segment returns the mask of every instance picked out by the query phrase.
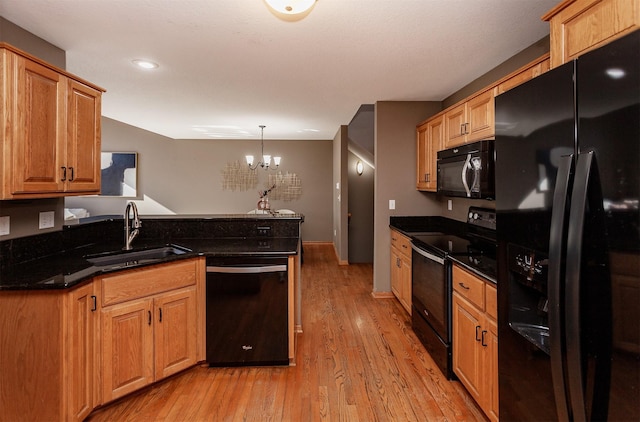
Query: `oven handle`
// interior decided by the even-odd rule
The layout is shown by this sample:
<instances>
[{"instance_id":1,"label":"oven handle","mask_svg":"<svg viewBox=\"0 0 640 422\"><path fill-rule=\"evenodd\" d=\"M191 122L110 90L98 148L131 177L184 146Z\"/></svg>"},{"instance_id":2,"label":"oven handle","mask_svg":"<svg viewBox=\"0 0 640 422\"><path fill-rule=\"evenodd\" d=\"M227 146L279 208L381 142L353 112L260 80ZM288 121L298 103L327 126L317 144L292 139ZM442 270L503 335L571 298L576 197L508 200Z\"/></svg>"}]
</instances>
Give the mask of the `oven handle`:
<instances>
[{"instance_id":1,"label":"oven handle","mask_svg":"<svg viewBox=\"0 0 640 422\"><path fill-rule=\"evenodd\" d=\"M247 274L265 273L280 272L287 272L287 265L272 265L270 266L250 266L246 267L224 266L206 266L206 273L224 273Z\"/></svg>"},{"instance_id":2,"label":"oven handle","mask_svg":"<svg viewBox=\"0 0 640 422\"><path fill-rule=\"evenodd\" d=\"M432 254L412 244L412 250L413 250L422 256L438 263L442 265L446 264L445 263L444 259L435 255Z\"/></svg>"}]
</instances>

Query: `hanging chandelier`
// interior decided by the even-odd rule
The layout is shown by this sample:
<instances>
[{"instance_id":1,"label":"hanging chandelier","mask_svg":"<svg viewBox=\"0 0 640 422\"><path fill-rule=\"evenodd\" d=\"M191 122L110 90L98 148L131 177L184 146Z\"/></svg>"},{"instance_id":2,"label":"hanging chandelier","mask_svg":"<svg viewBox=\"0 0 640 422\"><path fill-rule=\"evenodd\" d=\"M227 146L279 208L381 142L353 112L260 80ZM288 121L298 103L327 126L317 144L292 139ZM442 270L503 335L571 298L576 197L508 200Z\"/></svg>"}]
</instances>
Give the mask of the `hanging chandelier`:
<instances>
[{"instance_id":1,"label":"hanging chandelier","mask_svg":"<svg viewBox=\"0 0 640 422\"><path fill-rule=\"evenodd\" d=\"M254 155L247 155L245 156L247 164L251 170L255 170L259 166L267 170L271 167L271 155L264 154L264 141L263 137L265 125L258 125L261 129L261 152L262 160L254 165ZM280 166L281 156L273 156L273 163L276 170Z\"/></svg>"}]
</instances>

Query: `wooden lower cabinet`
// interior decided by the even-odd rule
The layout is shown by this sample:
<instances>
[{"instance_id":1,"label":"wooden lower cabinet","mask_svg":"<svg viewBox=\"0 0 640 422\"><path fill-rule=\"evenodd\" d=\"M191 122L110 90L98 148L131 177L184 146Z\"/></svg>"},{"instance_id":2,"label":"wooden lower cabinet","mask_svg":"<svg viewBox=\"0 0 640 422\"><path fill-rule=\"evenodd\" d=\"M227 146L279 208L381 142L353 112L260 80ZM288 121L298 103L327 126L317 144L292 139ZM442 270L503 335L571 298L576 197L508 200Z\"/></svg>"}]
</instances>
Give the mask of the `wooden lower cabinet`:
<instances>
[{"instance_id":1,"label":"wooden lower cabinet","mask_svg":"<svg viewBox=\"0 0 640 422\"><path fill-rule=\"evenodd\" d=\"M198 325L198 289L199 270L197 265L200 261L195 259L134 270L100 278L104 306L101 311L102 327L102 401L106 403L189 367L198 362Z\"/></svg>"},{"instance_id":2,"label":"wooden lower cabinet","mask_svg":"<svg viewBox=\"0 0 640 422\"><path fill-rule=\"evenodd\" d=\"M453 274L453 370L474 399L492 422L498 420L498 339L496 317L497 290L492 284L454 265Z\"/></svg>"},{"instance_id":3,"label":"wooden lower cabinet","mask_svg":"<svg viewBox=\"0 0 640 422\"><path fill-rule=\"evenodd\" d=\"M410 239L394 229L391 230L390 274L392 291L397 298L408 313L411 314L412 298L411 273L411 243Z\"/></svg>"},{"instance_id":4,"label":"wooden lower cabinet","mask_svg":"<svg viewBox=\"0 0 640 422\"><path fill-rule=\"evenodd\" d=\"M196 293L195 286L166 293L153 298L137 300L109 307L102 311L103 329L103 402L108 402L196 364Z\"/></svg>"},{"instance_id":5,"label":"wooden lower cabinet","mask_svg":"<svg viewBox=\"0 0 640 422\"><path fill-rule=\"evenodd\" d=\"M68 351L65 355L65 366L67 414L71 420L82 420L91 413L100 401L99 388L100 373L99 362L99 338L97 334L99 327L98 298L94 289L94 283L92 282L75 289L65 295L66 325L68 332Z\"/></svg>"},{"instance_id":6,"label":"wooden lower cabinet","mask_svg":"<svg viewBox=\"0 0 640 422\"><path fill-rule=\"evenodd\" d=\"M94 284L90 282L70 290L20 291L0 291L0 420L15 421L77 421L82 420L94 409L97 398L96 381L98 376L96 338L98 320Z\"/></svg>"}]
</instances>

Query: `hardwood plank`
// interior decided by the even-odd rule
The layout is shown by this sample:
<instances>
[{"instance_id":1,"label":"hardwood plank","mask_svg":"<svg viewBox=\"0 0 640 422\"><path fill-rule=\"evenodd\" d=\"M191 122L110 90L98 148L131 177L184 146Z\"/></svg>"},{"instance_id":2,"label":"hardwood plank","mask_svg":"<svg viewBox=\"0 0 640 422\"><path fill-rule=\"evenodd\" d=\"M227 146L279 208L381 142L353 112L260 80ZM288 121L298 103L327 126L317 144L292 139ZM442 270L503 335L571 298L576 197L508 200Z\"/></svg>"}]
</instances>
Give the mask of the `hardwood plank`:
<instances>
[{"instance_id":1,"label":"hardwood plank","mask_svg":"<svg viewBox=\"0 0 640 422\"><path fill-rule=\"evenodd\" d=\"M447 381L413 333L409 315L395 298L376 299L371 296L373 275L371 264L339 265L331 245L321 244L305 244L305 261L302 267L302 321L304 332L299 335L295 367L211 368L203 365L192 368L93 412L87 420L92 421L132 420L141 421L321 421L325 420L356 421L486 421L485 417L458 381Z\"/></svg>"}]
</instances>

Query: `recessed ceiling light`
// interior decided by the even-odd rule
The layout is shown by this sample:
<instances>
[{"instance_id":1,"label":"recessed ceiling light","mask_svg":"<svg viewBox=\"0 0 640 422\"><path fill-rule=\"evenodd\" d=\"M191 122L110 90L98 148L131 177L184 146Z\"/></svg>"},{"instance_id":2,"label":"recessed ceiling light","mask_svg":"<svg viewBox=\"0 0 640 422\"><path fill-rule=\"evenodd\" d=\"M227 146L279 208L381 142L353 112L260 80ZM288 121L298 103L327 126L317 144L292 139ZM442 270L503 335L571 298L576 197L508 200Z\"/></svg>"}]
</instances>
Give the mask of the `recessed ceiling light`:
<instances>
[{"instance_id":1,"label":"recessed ceiling light","mask_svg":"<svg viewBox=\"0 0 640 422\"><path fill-rule=\"evenodd\" d=\"M159 65L158 64L147 60L138 59L131 61L136 65L144 69L154 69L159 67Z\"/></svg>"}]
</instances>

